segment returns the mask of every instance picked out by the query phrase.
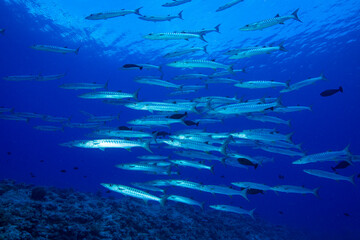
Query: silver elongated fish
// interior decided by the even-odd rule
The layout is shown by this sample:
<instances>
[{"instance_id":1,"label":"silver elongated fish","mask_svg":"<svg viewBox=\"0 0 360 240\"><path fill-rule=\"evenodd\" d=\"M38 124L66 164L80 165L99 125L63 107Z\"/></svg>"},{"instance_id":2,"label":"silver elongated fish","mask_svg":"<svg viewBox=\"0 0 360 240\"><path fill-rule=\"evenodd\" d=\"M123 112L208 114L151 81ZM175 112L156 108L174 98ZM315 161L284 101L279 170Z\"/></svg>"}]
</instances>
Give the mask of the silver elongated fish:
<instances>
[{"instance_id":1,"label":"silver elongated fish","mask_svg":"<svg viewBox=\"0 0 360 240\"><path fill-rule=\"evenodd\" d=\"M46 81L57 80L62 78L66 76L66 74L62 74L46 75L42 75L40 74L36 80L37 81Z\"/></svg>"},{"instance_id":2,"label":"silver elongated fish","mask_svg":"<svg viewBox=\"0 0 360 240\"><path fill-rule=\"evenodd\" d=\"M15 75L13 76L7 76L3 77L4 80L9 81L26 81L37 80L39 76L40 75Z\"/></svg>"},{"instance_id":3,"label":"silver elongated fish","mask_svg":"<svg viewBox=\"0 0 360 240\"><path fill-rule=\"evenodd\" d=\"M236 207L228 205L210 205L210 207L216 210L222 211L231 212L239 214L244 214L249 215L254 221L255 219L253 215L253 214L256 209L248 210L243 209L239 207Z\"/></svg>"},{"instance_id":4,"label":"silver elongated fish","mask_svg":"<svg viewBox=\"0 0 360 240\"><path fill-rule=\"evenodd\" d=\"M188 150L184 151L175 151L174 153L178 155L183 157L187 157L193 159L201 159L208 160L219 161L223 161L223 158L216 156L212 154L200 151L197 151Z\"/></svg>"},{"instance_id":5,"label":"silver elongated fish","mask_svg":"<svg viewBox=\"0 0 360 240\"><path fill-rule=\"evenodd\" d=\"M168 33L166 32L164 33L151 33L147 35L144 36L144 38L152 40L187 40L193 38L197 38L202 40L203 41L208 42L204 39L203 35L198 34L186 33L180 33L172 32Z\"/></svg>"},{"instance_id":6,"label":"silver elongated fish","mask_svg":"<svg viewBox=\"0 0 360 240\"><path fill-rule=\"evenodd\" d=\"M141 199L145 201L146 204L149 200L150 200L158 202L162 205L164 205L166 200L166 198L162 198L162 199L158 197L141 190L123 185L117 184L105 183L101 183L102 186L112 191L114 191L122 194L128 196Z\"/></svg>"},{"instance_id":7,"label":"silver elongated fish","mask_svg":"<svg viewBox=\"0 0 360 240\"><path fill-rule=\"evenodd\" d=\"M164 125L168 126L171 124L179 123L184 124L184 123L183 119L176 119L160 117L154 117L150 118L144 118L128 121L128 124L136 125L155 126L164 126Z\"/></svg>"},{"instance_id":8,"label":"silver elongated fish","mask_svg":"<svg viewBox=\"0 0 360 240\"><path fill-rule=\"evenodd\" d=\"M310 111L312 111L312 106L281 106L277 108L276 108L273 110L274 112L283 113L295 112L307 110Z\"/></svg>"},{"instance_id":9,"label":"silver elongated fish","mask_svg":"<svg viewBox=\"0 0 360 240\"><path fill-rule=\"evenodd\" d=\"M182 15L183 11L180 11L178 15L174 16L169 15L167 16L149 16L143 15L138 18L146 21L158 22L167 21L171 21L171 20L179 18L179 19L183 20L183 19Z\"/></svg>"},{"instance_id":10,"label":"silver elongated fish","mask_svg":"<svg viewBox=\"0 0 360 240\"><path fill-rule=\"evenodd\" d=\"M103 123L99 122L82 123L78 123L68 122L69 123L65 123L64 126L72 128L97 128L103 125Z\"/></svg>"},{"instance_id":11,"label":"silver elongated fish","mask_svg":"<svg viewBox=\"0 0 360 240\"><path fill-rule=\"evenodd\" d=\"M171 83L171 82L159 79L150 79L146 78L144 79L137 79L135 80L136 82L151 85L160 86L168 88L172 88L179 89L183 86L177 84Z\"/></svg>"},{"instance_id":12,"label":"silver elongated fish","mask_svg":"<svg viewBox=\"0 0 360 240\"><path fill-rule=\"evenodd\" d=\"M196 107L195 109L195 104L191 103L191 105L187 105L175 103L155 102L138 102L134 103L131 103L125 104L126 107L137 110L144 110L152 112L154 111L165 112L197 112Z\"/></svg>"},{"instance_id":13,"label":"silver elongated fish","mask_svg":"<svg viewBox=\"0 0 360 240\"><path fill-rule=\"evenodd\" d=\"M199 30L195 30L181 31L183 33L187 33L203 35L213 32L221 33L220 32L220 28L221 24L219 24L213 28L204 28Z\"/></svg>"},{"instance_id":14,"label":"silver elongated fish","mask_svg":"<svg viewBox=\"0 0 360 240\"><path fill-rule=\"evenodd\" d=\"M239 59L248 58L254 56L265 54L269 54L276 51L280 51L287 52L287 51L281 43L279 46L271 46L255 47L251 47L240 49L235 50L231 50L225 53L225 55L233 55L229 58L232 59Z\"/></svg>"},{"instance_id":15,"label":"silver elongated fish","mask_svg":"<svg viewBox=\"0 0 360 240\"><path fill-rule=\"evenodd\" d=\"M282 16L282 17L278 14L273 18L268 19L257 22L250 24L248 24L238 30L242 31L252 31L261 30L280 24L284 24L285 21L292 19L297 21L302 22L298 17L298 15L297 14L299 9L297 9L290 15Z\"/></svg>"},{"instance_id":16,"label":"silver elongated fish","mask_svg":"<svg viewBox=\"0 0 360 240\"><path fill-rule=\"evenodd\" d=\"M268 152L280 154L290 156L298 156L302 157L305 156L305 153L291 150L287 149L274 147L266 146L260 146L259 148L263 150Z\"/></svg>"},{"instance_id":17,"label":"silver elongated fish","mask_svg":"<svg viewBox=\"0 0 360 240\"><path fill-rule=\"evenodd\" d=\"M241 81L229 78L210 78L205 80L204 79L204 83L209 84L219 83L224 84L234 84L234 86L238 86L236 85L241 83L239 82Z\"/></svg>"},{"instance_id":18,"label":"silver elongated fish","mask_svg":"<svg viewBox=\"0 0 360 240\"><path fill-rule=\"evenodd\" d=\"M121 139L98 139L94 140L85 140L73 141L68 143L62 144L66 146L67 146L83 148L95 148L104 151L105 148L121 148L125 149L129 151L134 147L141 147L152 153L151 149L150 148L150 141L145 141L147 142L129 140Z\"/></svg>"},{"instance_id":19,"label":"silver elongated fish","mask_svg":"<svg viewBox=\"0 0 360 240\"><path fill-rule=\"evenodd\" d=\"M139 171L153 173L161 174L164 173L169 176L171 169L170 167L162 167L154 165L143 163L129 163L127 164L119 164L114 167L116 167L124 170Z\"/></svg>"},{"instance_id":20,"label":"silver elongated fish","mask_svg":"<svg viewBox=\"0 0 360 240\"><path fill-rule=\"evenodd\" d=\"M284 120L280 118L272 116L262 115L250 115L245 117L249 118L247 119L258 121L265 122L269 122L273 123L282 124L286 125L291 126L290 124L290 120Z\"/></svg>"},{"instance_id":21,"label":"silver elongated fish","mask_svg":"<svg viewBox=\"0 0 360 240\"><path fill-rule=\"evenodd\" d=\"M283 141L292 142L291 139L293 133L287 134L288 135L281 134L278 132L272 129L250 129L248 130L243 130L242 132L236 133L231 133L231 135L235 138L241 138L253 140L263 141L267 142L268 141Z\"/></svg>"},{"instance_id":22,"label":"silver elongated fish","mask_svg":"<svg viewBox=\"0 0 360 240\"><path fill-rule=\"evenodd\" d=\"M144 132L132 130L128 130L112 129L100 129L93 132L93 134L100 136L114 137L123 138L147 138L147 137L151 138L155 137L152 134Z\"/></svg>"},{"instance_id":23,"label":"silver elongated fish","mask_svg":"<svg viewBox=\"0 0 360 240\"><path fill-rule=\"evenodd\" d=\"M132 93L127 93L119 91L118 92L114 91L100 91L87 93L79 95L78 97L88 99L116 99L133 98L137 100L138 98L138 96L139 88L136 92Z\"/></svg>"},{"instance_id":24,"label":"silver elongated fish","mask_svg":"<svg viewBox=\"0 0 360 240\"><path fill-rule=\"evenodd\" d=\"M167 64L167 65L171 67L182 68L191 68L189 69L198 68L210 68L215 70L218 69L225 69L229 71L229 72L233 72L233 68L232 65L227 65L213 61L203 60L180 60L182 61L177 61Z\"/></svg>"},{"instance_id":25,"label":"silver elongated fish","mask_svg":"<svg viewBox=\"0 0 360 240\"><path fill-rule=\"evenodd\" d=\"M221 147L199 142L188 140L167 139L166 139L162 142L174 147L188 149L201 151L208 152L219 152L225 155L226 155L226 150L230 140L225 140Z\"/></svg>"},{"instance_id":26,"label":"silver elongated fish","mask_svg":"<svg viewBox=\"0 0 360 240\"><path fill-rule=\"evenodd\" d=\"M181 80L196 79L201 79L206 78L209 76L205 74L182 74L184 75L179 75L174 77L173 79L176 80Z\"/></svg>"},{"instance_id":27,"label":"silver elongated fish","mask_svg":"<svg viewBox=\"0 0 360 240\"><path fill-rule=\"evenodd\" d=\"M136 157L139 159L146 160L165 160L169 159L169 156L153 155L144 155Z\"/></svg>"},{"instance_id":28,"label":"silver elongated fish","mask_svg":"<svg viewBox=\"0 0 360 240\"><path fill-rule=\"evenodd\" d=\"M71 118L69 117L58 117L56 116L44 115L43 120L49 122L58 122L62 123L63 122L67 122L71 120Z\"/></svg>"},{"instance_id":29,"label":"silver elongated fish","mask_svg":"<svg viewBox=\"0 0 360 240\"><path fill-rule=\"evenodd\" d=\"M120 118L118 117L120 116L96 116L85 111L79 111L83 114L88 117L87 121L90 122L107 122L112 121Z\"/></svg>"},{"instance_id":30,"label":"silver elongated fish","mask_svg":"<svg viewBox=\"0 0 360 240\"><path fill-rule=\"evenodd\" d=\"M80 90L84 89L85 90L90 90L103 89L101 88L107 89L108 87L108 81L104 84L100 84L93 82L95 83L68 83L60 85L59 87L65 89Z\"/></svg>"},{"instance_id":31,"label":"silver elongated fish","mask_svg":"<svg viewBox=\"0 0 360 240\"><path fill-rule=\"evenodd\" d=\"M142 15L140 13L140 9L143 7L141 7L134 10L128 10L122 9L118 11L106 12L96 13L88 15L90 16L85 17L85 19L90 20L106 20L106 19L118 17L123 16L130 14Z\"/></svg>"},{"instance_id":32,"label":"silver elongated fish","mask_svg":"<svg viewBox=\"0 0 360 240\"><path fill-rule=\"evenodd\" d=\"M183 203L185 204L199 206L202 210L203 208L204 203L201 203L190 198L185 197L177 195L167 195L169 196L165 196L167 201L173 201Z\"/></svg>"},{"instance_id":33,"label":"silver elongated fish","mask_svg":"<svg viewBox=\"0 0 360 240\"><path fill-rule=\"evenodd\" d=\"M318 197L318 192L319 188L312 189L308 189L304 187L300 186L284 185L280 185L272 187L271 186L271 190L278 192L290 193L307 194L312 194L317 197Z\"/></svg>"},{"instance_id":34,"label":"silver elongated fish","mask_svg":"<svg viewBox=\"0 0 360 240\"><path fill-rule=\"evenodd\" d=\"M224 5L219 7L216 11L217 12L219 12L227 9L239 3L245 1L243 0L233 0L229 2Z\"/></svg>"},{"instance_id":35,"label":"silver elongated fish","mask_svg":"<svg viewBox=\"0 0 360 240\"><path fill-rule=\"evenodd\" d=\"M323 75L325 74L321 74L319 77L311 78L309 78L303 81L298 82L294 84L289 85L287 88L281 90L280 92L289 92L300 89L301 88L315 83L322 80L327 80L327 78Z\"/></svg>"},{"instance_id":36,"label":"silver elongated fish","mask_svg":"<svg viewBox=\"0 0 360 240\"><path fill-rule=\"evenodd\" d=\"M43 118L44 116L43 114L39 114L30 112L15 112L14 115L19 117L28 118Z\"/></svg>"},{"instance_id":37,"label":"silver elongated fish","mask_svg":"<svg viewBox=\"0 0 360 240\"><path fill-rule=\"evenodd\" d=\"M29 119L28 118L20 117L15 115L1 114L0 115L0 119L7 120L20 121L24 121L29 122Z\"/></svg>"},{"instance_id":38,"label":"silver elongated fish","mask_svg":"<svg viewBox=\"0 0 360 240\"><path fill-rule=\"evenodd\" d=\"M33 128L39 130L44 131L48 131L52 132L59 131L64 131L64 129L65 128L56 126L42 125L38 125L40 126L36 126Z\"/></svg>"},{"instance_id":39,"label":"silver elongated fish","mask_svg":"<svg viewBox=\"0 0 360 240\"><path fill-rule=\"evenodd\" d=\"M242 114L262 112L269 109L273 110L282 105L279 101L275 101L277 102L267 103L260 103L256 104L250 103L238 103L222 106L216 107L212 109L210 106L210 110L212 110L218 114L224 114L222 115L233 114Z\"/></svg>"},{"instance_id":40,"label":"silver elongated fish","mask_svg":"<svg viewBox=\"0 0 360 240\"><path fill-rule=\"evenodd\" d=\"M80 47L76 49L71 49L66 47L62 47L47 45L34 45L29 48L31 48L37 50L51 52L62 53L64 54L69 53L73 53L78 54Z\"/></svg>"},{"instance_id":41,"label":"silver elongated fish","mask_svg":"<svg viewBox=\"0 0 360 240\"><path fill-rule=\"evenodd\" d=\"M170 1L162 5L164 7L172 7L181 5L192 1L190 0L173 0L171 1Z\"/></svg>"},{"instance_id":42,"label":"silver elongated fish","mask_svg":"<svg viewBox=\"0 0 360 240\"><path fill-rule=\"evenodd\" d=\"M232 182L234 183L230 183L233 185L241 188L252 189L256 189L266 191L271 190L271 187L264 184L249 182Z\"/></svg>"},{"instance_id":43,"label":"silver elongated fish","mask_svg":"<svg viewBox=\"0 0 360 240\"><path fill-rule=\"evenodd\" d=\"M349 144L346 148L340 151L329 151L315 154L309 155L303 157L298 160L294 161L293 164L304 164L318 162L337 161L338 161L338 158L344 156L351 157L352 155L349 150Z\"/></svg>"},{"instance_id":44,"label":"silver elongated fish","mask_svg":"<svg viewBox=\"0 0 360 240\"><path fill-rule=\"evenodd\" d=\"M216 72L208 76L211 78L220 77L226 76L230 74L235 74L240 72L245 73L246 73L246 72L245 68L241 68L243 69L233 69L233 72L231 73L228 72L230 71L226 71Z\"/></svg>"},{"instance_id":45,"label":"silver elongated fish","mask_svg":"<svg viewBox=\"0 0 360 240\"><path fill-rule=\"evenodd\" d=\"M167 54L162 57L166 58L171 58L181 56L187 54L196 52L201 51L208 53L207 50L207 45L203 47L195 47L184 49L179 49L173 52Z\"/></svg>"},{"instance_id":46,"label":"silver elongated fish","mask_svg":"<svg viewBox=\"0 0 360 240\"><path fill-rule=\"evenodd\" d=\"M0 107L0 113L11 112L15 111L14 110L14 108Z\"/></svg>"},{"instance_id":47,"label":"silver elongated fish","mask_svg":"<svg viewBox=\"0 0 360 240\"><path fill-rule=\"evenodd\" d=\"M203 191L209 192L213 194L219 194L231 196L235 196L237 195L241 196L247 200L249 201L247 197L247 189L245 189L240 191L233 189L229 187L214 185L204 185L203 187Z\"/></svg>"},{"instance_id":48,"label":"silver elongated fish","mask_svg":"<svg viewBox=\"0 0 360 240\"><path fill-rule=\"evenodd\" d=\"M130 183L134 186L138 188L139 188L147 190L156 192L160 192L164 193L165 191L165 190L154 186L148 185L150 184L142 183Z\"/></svg>"},{"instance_id":49,"label":"silver elongated fish","mask_svg":"<svg viewBox=\"0 0 360 240\"><path fill-rule=\"evenodd\" d=\"M323 178L331 179L336 180L342 180L347 181L355 185L354 179L355 175L349 177L340 175L336 173L332 172L329 172L315 169L304 169L303 171L311 175Z\"/></svg>"},{"instance_id":50,"label":"silver elongated fish","mask_svg":"<svg viewBox=\"0 0 360 240\"><path fill-rule=\"evenodd\" d=\"M247 81L243 82L239 82L233 85L240 88L256 89L265 88L269 88L284 87L284 88L288 87L288 83L279 82L273 81Z\"/></svg>"},{"instance_id":51,"label":"silver elongated fish","mask_svg":"<svg viewBox=\"0 0 360 240\"><path fill-rule=\"evenodd\" d=\"M213 174L214 168L214 166L210 166L206 165L201 162L197 161L181 160L170 160L170 162L174 163L176 165L187 167L191 167L199 169L203 169L210 170Z\"/></svg>"}]
</instances>

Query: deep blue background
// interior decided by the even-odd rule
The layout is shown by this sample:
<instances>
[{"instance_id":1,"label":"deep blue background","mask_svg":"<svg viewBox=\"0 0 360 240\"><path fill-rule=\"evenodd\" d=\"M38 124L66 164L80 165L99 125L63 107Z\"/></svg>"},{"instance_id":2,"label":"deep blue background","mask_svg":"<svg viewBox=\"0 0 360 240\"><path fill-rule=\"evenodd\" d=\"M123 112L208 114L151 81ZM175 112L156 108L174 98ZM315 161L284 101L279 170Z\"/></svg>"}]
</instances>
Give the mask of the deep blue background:
<instances>
[{"instance_id":1,"label":"deep blue background","mask_svg":"<svg viewBox=\"0 0 360 240\"><path fill-rule=\"evenodd\" d=\"M349 143L351 152L359 154L360 138L358 124L360 119L359 98L360 87L359 46L359 16L355 14L360 4L354 1L295 1L291 3L280 1L261 1L237 6L220 13L213 12L223 1L206 1L206 6L194 0L191 4L165 10L141 1L116 7L131 9L142 6L144 14L160 15L167 11L175 15L179 9L184 9L184 22L177 19L169 23L150 23L139 20L133 14L119 20L114 19L104 22L85 22L82 30L78 20L91 13L109 9L113 1L100 6L76 2L69 8L74 16L64 14L63 19L69 17L68 26L74 24L74 29L60 23L50 8L42 8L41 1L21 4L0 2L0 28L6 28L6 34L0 37L0 76L30 74L50 74L67 73L65 78L51 82L14 82L0 81L0 105L14 107L16 111L33 112L58 116L72 116L72 121L79 122L87 120L79 111L83 110L98 115L121 115L120 120L113 122L109 126L125 125L127 121L149 114L117 106L107 105L97 101L81 99L76 96L82 92L57 88L60 84L74 82L109 82L109 89L134 92L140 85L132 80L137 75L157 75L157 70L123 71L117 69L124 63L144 63L165 64L169 61L160 57L180 46L203 46L203 42L156 42L142 39L142 35L155 32L180 30L214 26L221 22L221 34L211 33L207 36L210 55L197 58L211 59L215 58L221 62L234 63L224 58L221 54L230 48L284 42L290 52L256 57L235 62L237 69L246 66L248 73L236 75L236 79L253 80L289 80L298 81L324 73L329 80L281 96L285 105L313 105L313 111L284 114L280 117L292 120L292 128L251 121L240 117L225 120L225 124L207 125L207 131L227 131L267 127L275 127L284 133L295 132L293 139L295 143L303 143L303 148L309 153L343 149ZM281 184L304 185L309 188L320 187L320 198L308 195L266 193L262 196L250 196L250 203L239 197L229 197L178 189L168 192L191 197L209 204L233 204L249 209L256 208L256 215L272 222L308 230L324 239L359 239L360 209L359 187L346 182L338 182L314 177L301 172L306 168L330 169L333 164L324 163L305 166L292 165L292 158L239 147L238 152L255 156L274 156L275 162L266 164L256 170L226 167L216 162L215 174L181 168L181 178L208 184L228 185L235 181L251 181L273 185ZM31 127L47 123L33 119L29 123L0 120L0 178L10 178L39 185L70 187L83 191L103 191L100 182L111 182L123 184L169 177L156 176L123 171L113 166L118 163L136 161L136 156L149 153L142 149L133 149L132 154L124 150L111 149L104 152L92 149L63 148L57 144L78 139L86 139L87 130L66 128L64 132L41 132ZM257 33L238 32L237 28L247 23L270 17L278 12L282 15L290 12L301 6L299 14L304 23L291 22ZM239 95L248 99L266 96L279 97L278 90L247 90L216 84L195 94L183 97L188 98L210 95L230 96ZM147 101L163 100L169 98L170 90L141 84L140 99ZM48 44L76 48L81 46L79 55L39 52L28 47L34 44ZM325 99L318 94L327 88L336 88L342 85L345 92ZM164 66L165 79L187 72ZM359 165L355 165L339 172L347 176L360 173ZM168 150L155 150L155 154L171 154ZM172 131L184 128L174 124ZM214 71L192 71L188 72L212 73ZM279 174L285 175L284 181L277 178ZM105 29L102 35L98 34L99 29ZM73 170L74 165L80 170ZM159 1L159 6L165 1ZM349 218L343 215L349 213Z\"/></svg>"}]
</instances>

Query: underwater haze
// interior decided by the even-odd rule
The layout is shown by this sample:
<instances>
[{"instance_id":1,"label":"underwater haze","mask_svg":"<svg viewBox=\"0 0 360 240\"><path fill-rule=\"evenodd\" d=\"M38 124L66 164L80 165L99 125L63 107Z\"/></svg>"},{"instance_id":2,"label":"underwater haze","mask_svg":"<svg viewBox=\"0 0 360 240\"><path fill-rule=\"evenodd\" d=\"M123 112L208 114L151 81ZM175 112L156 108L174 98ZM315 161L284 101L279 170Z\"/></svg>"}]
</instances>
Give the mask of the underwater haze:
<instances>
[{"instance_id":1,"label":"underwater haze","mask_svg":"<svg viewBox=\"0 0 360 240\"><path fill-rule=\"evenodd\" d=\"M155 220L158 211L167 211L178 201L185 206L187 210L204 208L192 214L207 214L230 219L242 215L249 224L265 222L306 233L306 239L360 240L360 156L359 104L360 100L360 0L246 0L240 1L222 0L171 0L139 1L1 0L0 5L0 90L0 180L9 179L37 186L75 189L80 192L100 192L103 196L122 199L128 196L130 201L144 200L143 207L151 211ZM156 186L154 180L164 180ZM269 235L267 239L278 239Z\"/></svg>"}]
</instances>

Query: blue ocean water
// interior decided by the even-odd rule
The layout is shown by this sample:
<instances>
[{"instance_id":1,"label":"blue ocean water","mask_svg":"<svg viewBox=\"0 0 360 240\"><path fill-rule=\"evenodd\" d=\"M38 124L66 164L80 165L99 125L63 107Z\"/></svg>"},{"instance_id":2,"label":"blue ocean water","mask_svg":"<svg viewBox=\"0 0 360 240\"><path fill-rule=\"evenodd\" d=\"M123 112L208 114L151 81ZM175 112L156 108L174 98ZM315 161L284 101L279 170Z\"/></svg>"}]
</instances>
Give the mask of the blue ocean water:
<instances>
[{"instance_id":1,"label":"blue ocean water","mask_svg":"<svg viewBox=\"0 0 360 240\"><path fill-rule=\"evenodd\" d=\"M275 128L283 133L294 132L293 141L302 145L307 154L344 149L349 143L352 154L359 154L360 137L358 126L360 111L358 107L360 86L358 80L360 71L359 60L359 42L360 2L353 0L315 0L311 1L247 0L221 12L214 11L225 2L216 0L206 1L194 0L189 3L171 8L160 7L167 1L134 1L130 2L106 1L58 1L54 0L10 1L0 1L0 28L7 29L0 37L2 52L0 59L0 77L15 75L41 74L46 75L67 73L63 79L45 82L29 81L14 82L1 80L0 105L13 108L20 112L32 112L56 116L71 117L71 122L85 122L86 118L80 111L84 111L97 115L120 115L120 119L106 124L113 127L127 125L126 122L149 114L148 112L131 110L123 106L109 105L96 100L82 99L76 96L87 91L64 90L57 86L65 83L90 82L104 83L109 80L109 90L133 92L140 88L139 99L145 101L161 101L172 98L192 99L203 96L238 96L247 99L279 96L279 89L267 89L261 90L236 88L229 84L210 84L208 88L192 94L180 96L169 96L170 89L136 83L133 78L140 75L159 75L158 70L118 70L123 65L129 63L145 63L163 66L164 79L170 80L177 75L187 73L198 73L211 74L214 70L185 70L172 68L165 65L175 60L166 59L162 56L179 48L205 45L201 40L153 41L142 37L153 32L169 32L210 28L220 24L220 33L209 33L205 37L208 42L208 55L203 52L174 59L216 59L217 63L234 64L235 69L246 67L246 73L239 73L231 77L241 80L271 80L296 82L323 74L329 79L289 93L281 94L282 103L287 106L297 105L312 106L312 111L289 113L280 116L291 121L291 127L251 121L243 117L226 118L223 124L207 125L199 128L214 132L229 132L255 128ZM309 167L290 164L295 158L265 152L257 149L239 148L239 152L248 155L274 157L274 161L257 168L242 169L215 163L215 173L184 168L180 168L181 175L174 177L151 175L117 169L114 165L126 162L135 162L137 156L149 154L143 149L134 148L131 153L121 149L109 149L102 151L95 149L67 148L58 145L72 140L87 139L88 129L65 128L64 132L44 132L36 130L33 126L45 124L41 119L31 119L28 123L23 122L0 120L1 161L0 177L29 183L75 189L81 191L105 191L100 182L110 182L128 185L132 182L143 182L156 179L178 178L206 184L227 185L236 181L251 181L271 185L298 185L313 189L320 186L319 196L267 192L263 195L249 195L250 202L238 198L180 189L170 189L170 193L192 197L200 202L205 201L206 205L221 204L241 206L246 209L256 208L256 217L309 232L318 239L360 239L360 196L357 178L355 186L346 182L319 178L305 174L302 170ZM183 9L183 20L177 19L167 22L148 22L140 20L135 14L112 19L96 21L84 20L88 14L123 9L135 9L139 6L143 15L175 15ZM261 45L276 45L282 42L288 51L231 61L224 53L230 49ZM291 14L296 8L303 23L290 20L281 25L255 32L244 32L237 30L246 24L280 15ZM35 43L81 49L78 55L36 51L30 48ZM344 87L344 92L327 98L319 96L323 90ZM359 165L355 163L338 173L348 176L360 173ZM337 163L318 163L310 167L328 171ZM155 154L170 155L172 150L153 147ZM161 129L173 132L186 128L181 125L172 125L170 129ZM182 84L201 84L199 80L184 80ZM194 119L198 117L193 113L188 119Z\"/></svg>"}]
</instances>

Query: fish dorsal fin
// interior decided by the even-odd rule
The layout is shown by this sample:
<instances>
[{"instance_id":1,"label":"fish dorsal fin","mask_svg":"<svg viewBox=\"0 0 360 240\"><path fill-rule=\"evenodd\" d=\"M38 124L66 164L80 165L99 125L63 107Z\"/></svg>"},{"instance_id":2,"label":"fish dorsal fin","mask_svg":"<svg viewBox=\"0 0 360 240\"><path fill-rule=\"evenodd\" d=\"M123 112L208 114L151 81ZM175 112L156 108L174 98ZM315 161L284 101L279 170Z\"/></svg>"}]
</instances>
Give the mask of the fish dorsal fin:
<instances>
[{"instance_id":1,"label":"fish dorsal fin","mask_svg":"<svg viewBox=\"0 0 360 240\"><path fill-rule=\"evenodd\" d=\"M276 18L281 16L279 15L278 13L275 17Z\"/></svg>"}]
</instances>

